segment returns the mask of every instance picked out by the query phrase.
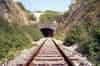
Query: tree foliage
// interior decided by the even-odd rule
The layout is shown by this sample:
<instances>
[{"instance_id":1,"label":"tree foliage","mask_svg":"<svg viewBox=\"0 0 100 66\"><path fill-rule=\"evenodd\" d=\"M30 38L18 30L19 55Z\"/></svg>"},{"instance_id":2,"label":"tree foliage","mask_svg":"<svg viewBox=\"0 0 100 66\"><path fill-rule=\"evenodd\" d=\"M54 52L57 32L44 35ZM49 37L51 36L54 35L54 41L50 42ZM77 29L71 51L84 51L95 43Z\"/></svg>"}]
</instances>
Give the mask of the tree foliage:
<instances>
[{"instance_id":1,"label":"tree foliage","mask_svg":"<svg viewBox=\"0 0 100 66\"><path fill-rule=\"evenodd\" d=\"M36 17L31 13L27 13L27 17L29 21L35 21L36 19Z\"/></svg>"},{"instance_id":2,"label":"tree foliage","mask_svg":"<svg viewBox=\"0 0 100 66\"><path fill-rule=\"evenodd\" d=\"M58 15L59 17L59 13L54 11L45 11L44 14L40 15L40 21L43 22L49 22L56 21L57 17Z\"/></svg>"}]
</instances>

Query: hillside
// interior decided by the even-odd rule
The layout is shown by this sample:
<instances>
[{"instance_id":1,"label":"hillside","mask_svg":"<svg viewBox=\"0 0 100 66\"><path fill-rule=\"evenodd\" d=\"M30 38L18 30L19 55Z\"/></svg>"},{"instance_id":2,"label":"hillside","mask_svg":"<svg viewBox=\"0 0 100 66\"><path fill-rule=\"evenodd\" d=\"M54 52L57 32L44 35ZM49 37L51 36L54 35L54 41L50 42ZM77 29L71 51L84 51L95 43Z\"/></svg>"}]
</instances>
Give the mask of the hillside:
<instances>
[{"instance_id":1,"label":"hillside","mask_svg":"<svg viewBox=\"0 0 100 66\"><path fill-rule=\"evenodd\" d=\"M19 5L17 5L15 1L11 0L0 0L0 16L2 16L7 19L10 21L8 22L11 22L19 24L19 23L22 24L28 24L30 22L28 22L26 13L21 9Z\"/></svg>"},{"instance_id":2,"label":"hillside","mask_svg":"<svg viewBox=\"0 0 100 66\"><path fill-rule=\"evenodd\" d=\"M13 58L15 55L20 53L20 51L26 48L29 48L33 46L32 43L33 41L38 40L42 37L42 33L40 32L38 28L30 24L29 25L28 17L25 16L27 16L27 12L23 11L24 10L20 8L16 3L11 0L0 0L0 64L6 61L6 62L12 59L13 59Z\"/></svg>"},{"instance_id":3,"label":"hillside","mask_svg":"<svg viewBox=\"0 0 100 66\"><path fill-rule=\"evenodd\" d=\"M96 0L76 0L78 1L74 4L74 8L76 3L76 6L78 3L80 6L76 8L82 7L81 8L81 10L80 8L78 14L77 12L78 10L76 9L73 14L69 12L69 16L67 17L66 18L65 22L66 26L65 24L66 30L65 30L66 32L66 36L64 44L68 46L70 46L74 44L78 44L80 47L76 50L83 54L83 56L89 57L87 58L92 61L95 65L96 66L100 66L100 48L99 50L100 46L100 19L99 14L100 16L100 10L99 5L100 7L100 1Z\"/></svg>"},{"instance_id":4,"label":"hillside","mask_svg":"<svg viewBox=\"0 0 100 66\"><path fill-rule=\"evenodd\" d=\"M64 40L63 44L68 47L73 45L76 44L79 46L76 50L84 56L88 58L95 66L100 66L100 10L99 5L100 7L100 1L98 0L76 0L76 2L70 5L69 11L66 11L63 15L61 12L61 14L54 12L50 11L46 11L47 14L44 14L40 16L41 23L46 22L51 22L56 20L58 26L57 31L54 37L58 38L56 39ZM38 24L36 25L31 24L31 20L34 20L35 18L32 13L25 9L24 9L23 5L12 0L0 0L0 53L0 64L7 61L12 60L15 55L20 53L20 51L26 48L29 48L33 46L32 43L34 41L36 41L43 37L42 33L41 33L37 27Z\"/></svg>"}]
</instances>

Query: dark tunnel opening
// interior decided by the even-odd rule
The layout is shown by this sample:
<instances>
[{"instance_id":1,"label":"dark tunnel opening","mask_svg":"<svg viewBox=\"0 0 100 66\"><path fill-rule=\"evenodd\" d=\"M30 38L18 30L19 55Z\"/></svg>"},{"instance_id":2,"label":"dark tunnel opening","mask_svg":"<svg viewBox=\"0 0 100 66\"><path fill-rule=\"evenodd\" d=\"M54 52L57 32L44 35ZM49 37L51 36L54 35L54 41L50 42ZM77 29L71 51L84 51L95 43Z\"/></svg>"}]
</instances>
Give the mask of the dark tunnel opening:
<instances>
[{"instance_id":1,"label":"dark tunnel opening","mask_svg":"<svg viewBox=\"0 0 100 66\"><path fill-rule=\"evenodd\" d=\"M53 37L54 35L54 30L50 28L42 28L39 30L43 33L44 37Z\"/></svg>"}]
</instances>

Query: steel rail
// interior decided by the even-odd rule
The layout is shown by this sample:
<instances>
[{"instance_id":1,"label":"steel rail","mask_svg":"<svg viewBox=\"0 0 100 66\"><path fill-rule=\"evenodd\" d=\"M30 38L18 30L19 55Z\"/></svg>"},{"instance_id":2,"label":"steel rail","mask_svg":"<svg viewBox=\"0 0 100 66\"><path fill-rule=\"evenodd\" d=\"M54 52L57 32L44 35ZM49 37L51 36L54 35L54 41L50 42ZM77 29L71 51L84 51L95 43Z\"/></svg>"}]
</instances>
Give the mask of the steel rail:
<instances>
[{"instance_id":1,"label":"steel rail","mask_svg":"<svg viewBox=\"0 0 100 66\"><path fill-rule=\"evenodd\" d=\"M25 66L30 66L30 65L39 52L45 43L46 41L45 39L41 45L37 50L31 57L26 64L22 65Z\"/></svg>"},{"instance_id":2,"label":"steel rail","mask_svg":"<svg viewBox=\"0 0 100 66\"><path fill-rule=\"evenodd\" d=\"M54 40L52 40L55 45L61 54L65 61L68 65L69 66L75 66L73 62L68 58L62 50L57 44Z\"/></svg>"},{"instance_id":3,"label":"steel rail","mask_svg":"<svg viewBox=\"0 0 100 66\"><path fill-rule=\"evenodd\" d=\"M56 45L58 44L53 40L52 40L57 49L60 53L61 55L64 59L64 60L68 65L69 66L75 66L73 62L68 58L59 46L60 45ZM46 41L45 39L44 41L41 45L37 50L31 57L27 62L27 63L22 66L30 66L32 62L38 54L45 43Z\"/></svg>"}]
</instances>

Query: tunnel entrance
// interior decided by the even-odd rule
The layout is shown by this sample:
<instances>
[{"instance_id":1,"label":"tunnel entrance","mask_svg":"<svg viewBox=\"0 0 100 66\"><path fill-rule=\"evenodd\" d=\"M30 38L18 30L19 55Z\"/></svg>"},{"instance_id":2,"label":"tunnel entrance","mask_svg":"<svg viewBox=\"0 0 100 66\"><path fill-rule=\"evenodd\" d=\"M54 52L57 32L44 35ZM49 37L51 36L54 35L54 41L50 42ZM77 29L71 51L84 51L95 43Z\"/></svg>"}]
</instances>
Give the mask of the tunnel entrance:
<instances>
[{"instance_id":1,"label":"tunnel entrance","mask_svg":"<svg viewBox=\"0 0 100 66\"><path fill-rule=\"evenodd\" d=\"M43 33L44 37L53 37L54 35L54 30L50 28L42 28L39 30Z\"/></svg>"}]
</instances>

